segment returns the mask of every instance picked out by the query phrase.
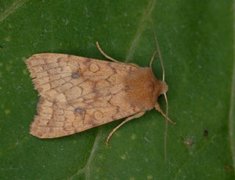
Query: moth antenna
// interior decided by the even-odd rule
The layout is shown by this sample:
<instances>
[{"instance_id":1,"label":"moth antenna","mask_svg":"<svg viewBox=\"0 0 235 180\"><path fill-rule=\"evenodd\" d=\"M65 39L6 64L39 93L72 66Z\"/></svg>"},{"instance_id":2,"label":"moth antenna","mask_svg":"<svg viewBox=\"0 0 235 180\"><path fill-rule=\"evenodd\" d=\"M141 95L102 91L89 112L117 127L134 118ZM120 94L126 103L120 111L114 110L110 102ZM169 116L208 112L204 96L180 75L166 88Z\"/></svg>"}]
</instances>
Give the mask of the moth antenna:
<instances>
[{"instance_id":1,"label":"moth antenna","mask_svg":"<svg viewBox=\"0 0 235 180\"><path fill-rule=\"evenodd\" d=\"M157 49L160 61L162 72L162 81L165 82L165 70L163 61L159 45L156 33L155 32L154 30L153 33L154 31L154 36ZM165 114L169 120L168 115L168 102L166 93L162 94L164 95L165 103L166 101L166 112Z\"/></svg>"},{"instance_id":2,"label":"moth antenna","mask_svg":"<svg viewBox=\"0 0 235 180\"><path fill-rule=\"evenodd\" d=\"M166 105L166 110L165 114L164 114L159 105L159 103L157 109L155 105L155 109L159 111L165 118L166 119L165 123L164 140L164 158L166 162L167 156L167 143L168 121L172 123L174 124L176 123L171 120L169 121L168 112L168 101L166 93L163 93ZM155 42L156 46L159 56L162 72L162 81L165 82L165 70L163 61L159 45L157 37L156 32L153 30Z\"/></svg>"},{"instance_id":3,"label":"moth antenna","mask_svg":"<svg viewBox=\"0 0 235 180\"><path fill-rule=\"evenodd\" d=\"M97 40L96 43L97 48L103 56L109 60L110 60L114 62L119 62L119 61L111 57L104 52L100 46Z\"/></svg>"},{"instance_id":4,"label":"moth antenna","mask_svg":"<svg viewBox=\"0 0 235 180\"><path fill-rule=\"evenodd\" d=\"M164 158L166 162L167 156L167 144L168 130L168 123L166 120L165 122L164 137ZM168 118L168 101L166 93L162 94L164 95L164 98L166 103L166 107L165 112L166 110L166 115Z\"/></svg>"},{"instance_id":5,"label":"moth antenna","mask_svg":"<svg viewBox=\"0 0 235 180\"><path fill-rule=\"evenodd\" d=\"M157 37L155 31L154 33L155 41L158 53L160 61L162 72L162 81L165 82L165 70L163 61L160 49Z\"/></svg>"},{"instance_id":6,"label":"moth antenna","mask_svg":"<svg viewBox=\"0 0 235 180\"><path fill-rule=\"evenodd\" d=\"M167 138L168 126L168 122L173 123L171 124L175 124L175 122L171 120L168 116L168 106L166 106L166 113L163 112L159 104L157 103L155 104L155 108L159 113L160 111L160 113L165 119L166 120L165 123L164 139L164 158L166 162L167 156ZM164 93L164 95L166 102L168 102L167 99L166 93Z\"/></svg>"}]
</instances>

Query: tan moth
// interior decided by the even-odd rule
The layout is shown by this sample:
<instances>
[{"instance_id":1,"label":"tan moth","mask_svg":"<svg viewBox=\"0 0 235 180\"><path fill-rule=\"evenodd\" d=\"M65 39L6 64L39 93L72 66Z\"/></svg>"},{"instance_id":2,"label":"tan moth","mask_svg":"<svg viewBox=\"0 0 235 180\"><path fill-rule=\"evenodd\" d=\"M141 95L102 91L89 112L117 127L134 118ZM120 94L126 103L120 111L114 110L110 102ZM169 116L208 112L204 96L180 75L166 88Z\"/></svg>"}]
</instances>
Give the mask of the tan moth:
<instances>
[{"instance_id":1,"label":"tan moth","mask_svg":"<svg viewBox=\"0 0 235 180\"><path fill-rule=\"evenodd\" d=\"M37 113L31 126L30 133L39 138L56 138L70 135L90 129L119 119L126 118L123 122L110 133L107 139L108 140L114 132L122 125L132 119L140 117L146 112L154 108L158 111L169 121L170 121L166 114L162 111L157 101L158 97L163 94L166 95L168 87L165 81L158 80L153 73L151 67L140 67L134 64L120 62L110 57L103 52L97 43L98 48L104 56L113 62L65 54L47 53L36 54L27 59L26 63L34 84L35 88L39 92L40 98L37 108Z\"/></svg>"}]
</instances>

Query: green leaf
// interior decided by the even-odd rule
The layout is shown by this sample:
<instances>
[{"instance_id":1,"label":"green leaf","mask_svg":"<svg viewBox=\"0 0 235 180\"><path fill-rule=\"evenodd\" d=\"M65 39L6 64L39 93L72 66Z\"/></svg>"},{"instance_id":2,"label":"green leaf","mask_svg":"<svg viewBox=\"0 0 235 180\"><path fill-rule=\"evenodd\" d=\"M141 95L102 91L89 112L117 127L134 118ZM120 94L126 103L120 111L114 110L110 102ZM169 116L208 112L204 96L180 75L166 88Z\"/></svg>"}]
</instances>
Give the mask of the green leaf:
<instances>
[{"instance_id":1,"label":"green leaf","mask_svg":"<svg viewBox=\"0 0 235 180\"><path fill-rule=\"evenodd\" d=\"M233 0L212 0L199 1L187 0L133 0L119 1L103 0L99 1L65 0L54 1L50 0L9 0L0 2L0 173L0 179L149 179L234 179L235 155L235 82L234 29ZM29 135L29 127L35 113L38 99L37 93L34 89L24 61L33 54L43 52L55 52L104 59L94 44L98 40L102 48L111 56L122 61L135 63L144 66L148 66L151 56L156 49L153 33L157 34L165 66L166 80L169 86L168 98L170 118L178 123L174 125L168 124L166 158L164 158L164 141L165 123L163 117L155 111L148 112L142 117L130 122L117 131L112 138L109 146L105 146L104 141L110 131L121 121L112 123L67 137L49 140L41 140ZM155 61L153 69L157 76L161 77L161 71L159 61ZM162 97L159 101L164 104Z\"/></svg>"}]
</instances>

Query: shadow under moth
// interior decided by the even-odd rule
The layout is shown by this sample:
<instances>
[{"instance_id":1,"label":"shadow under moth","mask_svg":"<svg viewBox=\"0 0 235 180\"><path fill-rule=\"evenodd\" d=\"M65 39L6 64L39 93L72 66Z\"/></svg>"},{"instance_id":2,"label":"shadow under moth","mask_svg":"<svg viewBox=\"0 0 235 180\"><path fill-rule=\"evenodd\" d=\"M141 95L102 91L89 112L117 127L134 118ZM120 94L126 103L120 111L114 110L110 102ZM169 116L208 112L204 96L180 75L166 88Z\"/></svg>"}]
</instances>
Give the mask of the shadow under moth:
<instances>
[{"instance_id":1,"label":"shadow under moth","mask_svg":"<svg viewBox=\"0 0 235 180\"><path fill-rule=\"evenodd\" d=\"M30 73L35 89L39 92L40 98L37 107L37 115L35 115L33 123L31 124L30 133L39 138L55 138L65 136L84 131L88 129L120 119L126 118L123 122L110 133L107 140L109 139L114 132L122 125L132 119L140 117L146 112L154 108L162 114L166 119L170 121L166 114L162 111L157 101L158 97L163 94L165 95L168 89L167 84L163 81L156 79L153 73L151 67L140 67L134 64L118 62L117 60L111 58L103 52L97 44L97 46L101 53L111 61L104 61L96 59L64 54L48 53L35 54L26 60L27 67Z\"/></svg>"}]
</instances>

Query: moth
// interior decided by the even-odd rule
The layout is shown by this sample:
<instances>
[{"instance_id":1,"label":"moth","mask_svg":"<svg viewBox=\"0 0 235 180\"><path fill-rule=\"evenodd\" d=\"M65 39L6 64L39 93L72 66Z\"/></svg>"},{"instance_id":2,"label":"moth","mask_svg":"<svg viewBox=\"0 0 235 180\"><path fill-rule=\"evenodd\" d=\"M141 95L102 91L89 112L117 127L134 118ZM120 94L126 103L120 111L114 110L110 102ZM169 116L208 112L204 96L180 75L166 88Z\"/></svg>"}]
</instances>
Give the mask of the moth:
<instances>
[{"instance_id":1,"label":"moth","mask_svg":"<svg viewBox=\"0 0 235 180\"><path fill-rule=\"evenodd\" d=\"M170 121L166 114L162 111L157 101L158 97L163 94L166 94L168 87L165 81L158 80L153 73L151 67L141 67L137 65L129 63L122 63L110 57L104 53L97 42L97 46L103 55L111 61L104 61L96 59L77 56L64 54L48 53L35 54L25 61L35 88L39 93L40 98L37 107L37 115L35 115L33 123L31 124L30 133L39 138L56 138L71 135L80 132L120 119L127 118L109 134L107 141L118 128L125 123L135 118L141 117L145 112L154 108L162 114L166 119Z\"/></svg>"}]
</instances>

